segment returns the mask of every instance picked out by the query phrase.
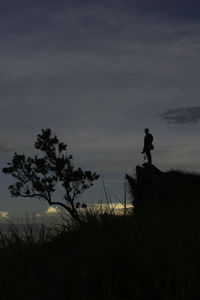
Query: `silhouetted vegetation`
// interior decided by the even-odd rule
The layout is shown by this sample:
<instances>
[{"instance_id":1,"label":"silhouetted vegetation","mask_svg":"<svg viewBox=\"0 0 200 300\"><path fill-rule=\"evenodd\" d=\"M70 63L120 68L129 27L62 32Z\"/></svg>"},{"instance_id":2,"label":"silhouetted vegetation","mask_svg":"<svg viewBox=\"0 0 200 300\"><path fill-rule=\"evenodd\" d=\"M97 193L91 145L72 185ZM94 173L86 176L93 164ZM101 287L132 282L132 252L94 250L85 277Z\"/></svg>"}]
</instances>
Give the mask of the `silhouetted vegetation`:
<instances>
[{"instance_id":1,"label":"silhouetted vegetation","mask_svg":"<svg viewBox=\"0 0 200 300\"><path fill-rule=\"evenodd\" d=\"M79 222L79 215L77 210L80 206L79 202L75 203L78 196L93 185L93 181L98 179L99 175L90 171L83 171L81 168L75 169L72 163L72 155L67 155L66 152L67 145L59 141L57 137L53 136L50 129L43 129L41 134L38 134L35 144L35 148L45 154L41 157L35 155L33 158L15 153L12 162L8 163L8 167L2 169L5 174L10 174L17 180L16 184L8 186L13 197L21 197L38 198L47 201L49 205L55 205L60 206L67 210L72 217ZM65 191L63 196L64 202L53 201L53 198L56 187L60 183ZM83 202L82 207L85 208L86 206Z\"/></svg>"},{"instance_id":2,"label":"silhouetted vegetation","mask_svg":"<svg viewBox=\"0 0 200 300\"><path fill-rule=\"evenodd\" d=\"M140 184L139 190L143 185L143 203L135 205L137 208L133 214L120 216L113 214L92 212L86 210L86 214L80 217L80 222L63 223L50 228L43 225L37 231L29 225L28 230L23 234L12 225L8 233L0 233L0 257L1 261L0 276L1 299L60 299L80 300L87 299L104 299L171 300L199 300L200 296L200 220L199 216L200 202L200 175L173 171L165 173L151 166L151 170L145 167L137 170L138 176L135 180L135 185Z\"/></svg>"}]
</instances>

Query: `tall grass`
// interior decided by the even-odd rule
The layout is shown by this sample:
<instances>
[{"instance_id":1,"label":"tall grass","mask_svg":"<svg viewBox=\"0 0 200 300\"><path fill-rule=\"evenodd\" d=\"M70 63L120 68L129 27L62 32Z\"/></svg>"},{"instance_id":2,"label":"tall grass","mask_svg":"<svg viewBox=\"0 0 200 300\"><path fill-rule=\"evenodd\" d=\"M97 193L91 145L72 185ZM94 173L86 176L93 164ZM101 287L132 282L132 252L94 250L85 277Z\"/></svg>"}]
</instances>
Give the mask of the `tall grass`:
<instances>
[{"instance_id":1,"label":"tall grass","mask_svg":"<svg viewBox=\"0 0 200 300\"><path fill-rule=\"evenodd\" d=\"M119 215L114 214L112 208L105 211L88 210L81 218L80 223L74 222L63 219L59 224L55 224L52 228L43 224L39 229L29 224L24 229L22 233L13 224L7 233L0 232L0 281L1 299L14 299L18 300L29 299L68 299L72 300L97 299L106 300L110 299L163 300L200 300L200 228L199 213L192 209L189 214L184 210L178 211L165 209L165 201L164 206L148 208L148 213L135 215L131 214ZM179 202L181 195L175 194L174 199ZM193 191L192 196L199 195Z\"/></svg>"}]
</instances>

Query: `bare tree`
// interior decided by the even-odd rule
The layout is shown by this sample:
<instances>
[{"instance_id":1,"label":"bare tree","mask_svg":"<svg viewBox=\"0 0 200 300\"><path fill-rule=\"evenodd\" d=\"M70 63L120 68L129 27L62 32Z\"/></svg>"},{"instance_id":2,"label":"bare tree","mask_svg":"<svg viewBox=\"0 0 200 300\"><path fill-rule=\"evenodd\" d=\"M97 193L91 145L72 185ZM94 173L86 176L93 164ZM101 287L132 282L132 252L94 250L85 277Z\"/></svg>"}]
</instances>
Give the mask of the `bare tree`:
<instances>
[{"instance_id":1,"label":"bare tree","mask_svg":"<svg viewBox=\"0 0 200 300\"><path fill-rule=\"evenodd\" d=\"M66 151L67 145L58 140L57 136L52 136L51 129L42 129L42 133L37 135L37 138L35 144L35 148L43 153L42 157L35 156L33 157L25 157L25 155L14 154L12 161L7 164L7 167L3 168L3 172L7 174L11 174L17 181L14 185L10 185L9 188L12 197L21 197L38 198L47 201L49 205L55 205L60 206L67 210L70 215L76 220L79 221L80 217L77 209L81 204L76 202L78 196L93 185L93 181L98 179L99 175L90 171L83 171L81 168L75 169L72 163L72 155L68 155ZM56 186L60 183L64 189L63 196L63 201L59 202L52 199L56 190ZM82 207L86 207L86 205L82 203Z\"/></svg>"}]
</instances>

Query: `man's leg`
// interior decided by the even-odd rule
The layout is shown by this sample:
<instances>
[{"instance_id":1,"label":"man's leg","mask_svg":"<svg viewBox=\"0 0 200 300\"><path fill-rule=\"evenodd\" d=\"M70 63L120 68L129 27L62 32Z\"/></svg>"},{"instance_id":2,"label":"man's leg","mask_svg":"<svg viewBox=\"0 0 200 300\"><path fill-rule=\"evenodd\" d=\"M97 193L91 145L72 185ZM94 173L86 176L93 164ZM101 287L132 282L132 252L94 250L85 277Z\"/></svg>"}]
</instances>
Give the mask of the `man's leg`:
<instances>
[{"instance_id":1,"label":"man's leg","mask_svg":"<svg viewBox=\"0 0 200 300\"><path fill-rule=\"evenodd\" d=\"M152 159L151 152L149 149L147 152L146 150L146 155L148 160L148 164L152 164Z\"/></svg>"}]
</instances>

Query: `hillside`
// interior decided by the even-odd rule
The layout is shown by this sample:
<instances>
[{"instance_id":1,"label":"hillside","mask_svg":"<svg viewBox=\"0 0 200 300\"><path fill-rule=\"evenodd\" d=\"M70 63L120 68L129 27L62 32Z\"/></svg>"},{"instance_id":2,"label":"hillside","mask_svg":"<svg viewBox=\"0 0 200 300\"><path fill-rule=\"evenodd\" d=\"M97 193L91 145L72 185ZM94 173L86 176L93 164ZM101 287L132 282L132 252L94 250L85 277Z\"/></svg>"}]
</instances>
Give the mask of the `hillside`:
<instances>
[{"instance_id":1,"label":"hillside","mask_svg":"<svg viewBox=\"0 0 200 300\"><path fill-rule=\"evenodd\" d=\"M164 173L153 166L149 167L137 167L137 175L135 179L127 176L133 193L135 209L132 215L121 216L88 212L79 224L75 223L62 223L56 228L42 228L36 232L30 228L23 237L14 227L8 234L1 233L0 242L0 257L1 261L0 276L1 299L31 299L56 299L85 300L91 299L156 300L200 300L200 233L199 202L200 176L196 174L191 174L174 171Z\"/></svg>"}]
</instances>

